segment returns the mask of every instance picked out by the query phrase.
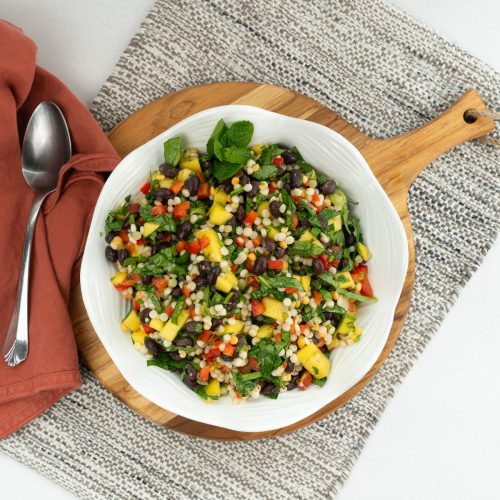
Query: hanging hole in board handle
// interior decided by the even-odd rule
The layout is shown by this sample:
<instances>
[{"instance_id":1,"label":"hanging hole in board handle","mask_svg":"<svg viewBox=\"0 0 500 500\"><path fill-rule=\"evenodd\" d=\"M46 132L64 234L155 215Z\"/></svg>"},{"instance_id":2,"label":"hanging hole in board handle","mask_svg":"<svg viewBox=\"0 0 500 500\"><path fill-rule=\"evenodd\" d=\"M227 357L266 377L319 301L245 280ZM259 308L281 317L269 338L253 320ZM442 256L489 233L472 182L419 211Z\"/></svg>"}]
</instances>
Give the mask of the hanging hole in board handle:
<instances>
[{"instance_id":1,"label":"hanging hole in board handle","mask_svg":"<svg viewBox=\"0 0 500 500\"><path fill-rule=\"evenodd\" d=\"M483 111L479 111L475 109L469 109L464 112L463 117L464 121L468 124L472 124L476 122L480 117L483 117L498 121L500 118L500 112ZM498 146L500 146L500 140L492 137L478 137L477 141L487 144Z\"/></svg>"}]
</instances>

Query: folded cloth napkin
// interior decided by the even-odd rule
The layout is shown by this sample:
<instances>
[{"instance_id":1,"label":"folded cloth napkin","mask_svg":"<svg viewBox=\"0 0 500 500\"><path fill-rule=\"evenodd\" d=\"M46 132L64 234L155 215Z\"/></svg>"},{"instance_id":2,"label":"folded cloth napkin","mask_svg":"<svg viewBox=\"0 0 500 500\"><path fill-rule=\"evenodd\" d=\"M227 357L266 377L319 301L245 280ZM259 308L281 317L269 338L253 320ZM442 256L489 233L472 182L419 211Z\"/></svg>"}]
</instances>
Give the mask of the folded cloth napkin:
<instances>
[{"instance_id":1,"label":"folded cloth napkin","mask_svg":"<svg viewBox=\"0 0 500 500\"><path fill-rule=\"evenodd\" d=\"M27 359L15 368L8 367L3 358L0 359L0 438L4 437L37 416L63 396L80 385L77 350L67 307L71 288L78 280L80 261L93 208L104 181L103 174L111 170L118 163L118 157L103 132L82 103L57 78L35 65L36 47L20 30L6 22L0 20L0 192L1 276L0 301L3 305L3 312L0 316L0 346L3 345L14 304L20 267L22 249L28 213L34 195L24 180L21 170L21 144L26 124L35 107L43 100L53 101L61 108L70 129L74 156L62 169L57 190L47 198L37 220L32 251L29 297L29 354Z\"/></svg>"}]
</instances>

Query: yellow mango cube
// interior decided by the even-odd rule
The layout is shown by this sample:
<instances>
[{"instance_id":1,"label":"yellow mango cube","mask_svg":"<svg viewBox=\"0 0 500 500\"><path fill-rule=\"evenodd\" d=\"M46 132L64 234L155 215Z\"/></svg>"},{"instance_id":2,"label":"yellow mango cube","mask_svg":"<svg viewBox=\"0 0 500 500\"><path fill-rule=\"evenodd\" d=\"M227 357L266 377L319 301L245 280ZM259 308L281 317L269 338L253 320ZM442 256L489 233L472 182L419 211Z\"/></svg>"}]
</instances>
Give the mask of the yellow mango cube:
<instances>
[{"instance_id":1,"label":"yellow mango cube","mask_svg":"<svg viewBox=\"0 0 500 500\"><path fill-rule=\"evenodd\" d=\"M164 322L157 317L150 320L149 325L152 328L158 331L160 331L162 330L164 326Z\"/></svg>"},{"instance_id":2,"label":"yellow mango cube","mask_svg":"<svg viewBox=\"0 0 500 500\"><path fill-rule=\"evenodd\" d=\"M174 323L172 319L168 320L160 332L160 336L166 340L173 341L179 332L183 327L187 321L189 317L189 310L185 309L181 311L177 319L177 324Z\"/></svg>"},{"instance_id":3,"label":"yellow mango cube","mask_svg":"<svg viewBox=\"0 0 500 500\"><path fill-rule=\"evenodd\" d=\"M123 321L122 325L127 328L131 331L135 331L139 330L140 324L140 319L137 313L133 308L132 310Z\"/></svg>"},{"instance_id":4,"label":"yellow mango cube","mask_svg":"<svg viewBox=\"0 0 500 500\"><path fill-rule=\"evenodd\" d=\"M181 160L180 165L182 169L188 169L195 172L202 173L200 162L198 157L193 157L189 158L185 158Z\"/></svg>"},{"instance_id":5,"label":"yellow mango cube","mask_svg":"<svg viewBox=\"0 0 500 500\"><path fill-rule=\"evenodd\" d=\"M209 220L211 224L219 226L224 224L232 218L232 214L225 210L225 209L221 204L214 203L210 209L208 214L209 216Z\"/></svg>"},{"instance_id":6,"label":"yellow mango cube","mask_svg":"<svg viewBox=\"0 0 500 500\"><path fill-rule=\"evenodd\" d=\"M219 399L221 394L220 389L220 384L219 380L212 378L207 386L205 386L205 390L207 395L210 399Z\"/></svg>"},{"instance_id":7,"label":"yellow mango cube","mask_svg":"<svg viewBox=\"0 0 500 500\"><path fill-rule=\"evenodd\" d=\"M142 345L144 345L144 342L145 338L147 335L144 331L140 330L136 330L138 331L134 331L131 335L132 340L134 343L138 343Z\"/></svg>"},{"instance_id":8,"label":"yellow mango cube","mask_svg":"<svg viewBox=\"0 0 500 500\"><path fill-rule=\"evenodd\" d=\"M355 283L349 271L343 271L338 273L334 276L335 281L337 282L339 287L345 289L349 288L353 288L355 287Z\"/></svg>"},{"instance_id":9,"label":"yellow mango cube","mask_svg":"<svg viewBox=\"0 0 500 500\"><path fill-rule=\"evenodd\" d=\"M358 242L356 246L358 253L364 261L368 261L371 257L371 253L368 248L367 246L360 242Z\"/></svg>"},{"instance_id":10,"label":"yellow mango cube","mask_svg":"<svg viewBox=\"0 0 500 500\"><path fill-rule=\"evenodd\" d=\"M127 278L127 272L121 271L116 273L115 274L111 280L112 284L114 285L118 285L122 282Z\"/></svg>"},{"instance_id":11,"label":"yellow mango cube","mask_svg":"<svg viewBox=\"0 0 500 500\"><path fill-rule=\"evenodd\" d=\"M210 262L222 262L222 244L217 234L214 230L210 229L204 229L197 232L197 238L200 239L206 237L209 241L209 245L205 247L202 251L206 258Z\"/></svg>"},{"instance_id":12,"label":"yellow mango cube","mask_svg":"<svg viewBox=\"0 0 500 500\"><path fill-rule=\"evenodd\" d=\"M184 182L192 175L192 170L187 168L182 168L179 172L177 176L177 180Z\"/></svg>"},{"instance_id":13,"label":"yellow mango cube","mask_svg":"<svg viewBox=\"0 0 500 500\"><path fill-rule=\"evenodd\" d=\"M283 322L285 319L285 315L282 309L283 303L278 300L268 296L267 296L262 299L265 309L263 315L274 319L279 322Z\"/></svg>"},{"instance_id":14,"label":"yellow mango cube","mask_svg":"<svg viewBox=\"0 0 500 500\"><path fill-rule=\"evenodd\" d=\"M230 290L237 287L238 281L234 273L230 271L226 271L218 276L215 284L215 288L225 293L229 293Z\"/></svg>"},{"instance_id":15,"label":"yellow mango cube","mask_svg":"<svg viewBox=\"0 0 500 500\"><path fill-rule=\"evenodd\" d=\"M330 373L331 364L329 360L317 346L312 342L297 350L297 355L301 363L308 372L316 378L321 379L326 377Z\"/></svg>"},{"instance_id":16,"label":"yellow mango cube","mask_svg":"<svg viewBox=\"0 0 500 500\"><path fill-rule=\"evenodd\" d=\"M265 325L260 326L257 332L256 337L261 338L268 338L272 337L274 329L272 325L268 324L263 324Z\"/></svg>"},{"instance_id":17,"label":"yellow mango cube","mask_svg":"<svg viewBox=\"0 0 500 500\"><path fill-rule=\"evenodd\" d=\"M166 178L162 180L160 180L159 184L161 188L170 188L172 185L174 181L175 180L170 178Z\"/></svg>"},{"instance_id":18,"label":"yellow mango cube","mask_svg":"<svg viewBox=\"0 0 500 500\"><path fill-rule=\"evenodd\" d=\"M242 321L236 320L237 321L233 324L225 324L224 327L224 334L228 333L226 334L236 335L240 333L243 329L244 325Z\"/></svg>"},{"instance_id":19,"label":"yellow mango cube","mask_svg":"<svg viewBox=\"0 0 500 500\"><path fill-rule=\"evenodd\" d=\"M144 231L143 233L144 237L148 237L149 236L155 231L159 228L159 224L151 223L152 222L148 222L144 223Z\"/></svg>"}]
</instances>

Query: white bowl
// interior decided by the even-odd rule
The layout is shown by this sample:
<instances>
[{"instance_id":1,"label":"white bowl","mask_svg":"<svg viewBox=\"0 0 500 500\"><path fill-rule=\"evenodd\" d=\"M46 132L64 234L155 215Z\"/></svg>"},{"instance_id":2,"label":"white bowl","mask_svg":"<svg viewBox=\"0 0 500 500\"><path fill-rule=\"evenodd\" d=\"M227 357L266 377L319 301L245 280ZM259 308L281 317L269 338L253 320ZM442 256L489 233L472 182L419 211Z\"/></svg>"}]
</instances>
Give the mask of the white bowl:
<instances>
[{"instance_id":1,"label":"white bowl","mask_svg":"<svg viewBox=\"0 0 500 500\"><path fill-rule=\"evenodd\" d=\"M367 373L381 352L390 332L394 313L403 285L408 263L407 242L403 226L393 206L359 151L342 136L326 127L312 122L285 116L251 106L229 105L209 109L187 118L129 154L119 164L110 176L101 193L95 209L81 267L81 288L88 315L101 342L128 383L146 398L163 408L186 418L238 431L251 432L274 430L295 423L311 415L349 389ZM132 348L130 337L121 331L120 324L128 306L123 298L111 285L112 266L104 257L103 227L107 213L121 203L126 195L136 193L148 176L163 160L163 142L172 137L181 136L185 145L203 150L215 124L221 118L230 123L244 119L252 121L255 128L252 144L281 142L297 146L305 159L323 173L336 180L351 200L359 202L354 211L360 218L365 239L373 255L370 264L370 280L379 302L360 306L359 323L364 330L359 343L350 347L336 349L331 356L332 369L324 388L314 386L303 392L296 390L282 394L275 401L264 397L241 404L235 404L227 397L208 405L184 385L176 374L154 367L147 367L145 358Z\"/></svg>"}]
</instances>

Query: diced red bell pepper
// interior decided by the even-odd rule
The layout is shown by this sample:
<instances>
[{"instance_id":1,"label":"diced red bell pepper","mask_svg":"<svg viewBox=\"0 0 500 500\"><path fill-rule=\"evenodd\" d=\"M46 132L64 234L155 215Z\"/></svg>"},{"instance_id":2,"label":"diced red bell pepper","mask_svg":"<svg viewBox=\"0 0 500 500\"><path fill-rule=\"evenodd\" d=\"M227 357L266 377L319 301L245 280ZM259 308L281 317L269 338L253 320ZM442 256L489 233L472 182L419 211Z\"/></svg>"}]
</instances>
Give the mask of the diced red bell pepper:
<instances>
[{"instance_id":1,"label":"diced red bell pepper","mask_svg":"<svg viewBox=\"0 0 500 500\"><path fill-rule=\"evenodd\" d=\"M154 206L153 206L151 211L152 215L156 216L166 214L167 212L167 207L164 205L156 205Z\"/></svg>"},{"instance_id":2,"label":"diced red bell pepper","mask_svg":"<svg viewBox=\"0 0 500 500\"><path fill-rule=\"evenodd\" d=\"M273 158L272 163L276 166L283 166L284 164L284 160L282 156L277 156Z\"/></svg>"},{"instance_id":3,"label":"diced red bell pepper","mask_svg":"<svg viewBox=\"0 0 500 500\"><path fill-rule=\"evenodd\" d=\"M200 382L208 382L209 378L210 370L208 366L204 366L206 367L201 368L199 374L199 378Z\"/></svg>"},{"instance_id":4,"label":"diced red bell pepper","mask_svg":"<svg viewBox=\"0 0 500 500\"><path fill-rule=\"evenodd\" d=\"M278 332L274 337L274 339L276 343L281 342L282 338L282 336L281 332Z\"/></svg>"},{"instance_id":5,"label":"diced red bell pepper","mask_svg":"<svg viewBox=\"0 0 500 500\"><path fill-rule=\"evenodd\" d=\"M198 339L207 344L211 341L214 336L212 332L208 330L203 330Z\"/></svg>"},{"instance_id":6,"label":"diced red bell pepper","mask_svg":"<svg viewBox=\"0 0 500 500\"><path fill-rule=\"evenodd\" d=\"M210 362L214 361L217 357L221 355L222 351L220 350L219 346L221 342L222 341L218 340L212 344L210 349L207 353L203 353L203 356L205 360Z\"/></svg>"},{"instance_id":7,"label":"diced red bell pepper","mask_svg":"<svg viewBox=\"0 0 500 500\"><path fill-rule=\"evenodd\" d=\"M128 289L129 287L125 285L117 284L119 285L114 285L117 290L121 292L122 291L124 291Z\"/></svg>"},{"instance_id":8,"label":"diced red bell pepper","mask_svg":"<svg viewBox=\"0 0 500 500\"><path fill-rule=\"evenodd\" d=\"M175 218L177 219L181 219L187 217L188 215L190 205L189 201L184 201L179 204L174 206L174 210L173 213Z\"/></svg>"},{"instance_id":9,"label":"diced red bell pepper","mask_svg":"<svg viewBox=\"0 0 500 500\"><path fill-rule=\"evenodd\" d=\"M130 242L125 245L125 246L129 253L129 255L133 255L136 251L136 245Z\"/></svg>"},{"instance_id":10,"label":"diced red bell pepper","mask_svg":"<svg viewBox=\"0 0 500 500\"><path fill-rule=\"evenodd\" d=\"M362 295L369 297L373 297L373 290L370 283L367 276L366 276L362 282L362 286L360 291Z\"/></svg>"},{"instance_id":11,"label":"diced red bell pepper","mask_svg":"<svg viewBox=\"0 0 500 500\"><path fill-rule=\"evenodd\" d=\"M227 343L222 353L228 356L232 356L234 354L235 350L235 346L229 343Z\"/></svg>"},{"instance_id":12,"label":"diced red bell pepper","mask_svg":"<svg viewBox=\"0 0 500 500\"><path fill-rule=\"evenodd\" d=\"M303 391L307 389L311 386L312 382L312 375L308 372L304 372L299 379L298 385L298 389L299 391Z\"/></svg>"},{"instance_id":13,"label":"diced red bell pepper","mask_svg":"<svg viewBox=\"0 0 500 500\"><path fill-rule=\"evenodd\" d=\"M182 289L183 295L187 298L189 298L191 292L189 288L186 286L185 285Z\"/></svg>"},{"instance_id":14,"label":"diced red bell pepper","mask_svg":"<svg viewBox=\"0 0 500 500\"><path fill-rule=\"evenodd\" d=\"M195 240L191 242L188 242L187 247L188 252L191 254L197 254L199 253L201 249L200 244L197 240Z\"/></svg>"},{"instance_id":15,"label":"diced red bell pepper","mask_svg":"<svg viewBox=\"0 0 500 500\"><path fill-rule=\"evenodd\" d=\"M298 293L298 290L295 288L285 288L285 293L288 295L292 295Z\"/></svg>"},{"instance_id":16,"label":"diced red bell pepper","mask_svg":"<svg viewBox=\"0 0 500 500\"><path fill-rule=\"evenodd\" d=\"M151 185L149 182L146 182L140 189L140 191L145 195L149 192Z\"/></svg>"},{"instance_id":17,"label":"diced red bell pepper","mask_svg":"<svg viewBox=\"0 0 500 500\"><path fill-rule=\"evenodd\" d=\"M365 277L367 274L367 266L363 264L360 264L354 268L351 272L351 275L354 281L359 282L363 281Z\"/></svg>"},{"instance_id":18,"label":"diced red bell pepper","mask_svg":"<svg viewBox=\"0 0 500 500\"><path fill-rule=\"evenodd\" d=\"M260 288L260 283L257 277L253 275L247 275L246 279L247 283L247 285L253 287L254 290L256 290Z\"/></svg>"},{"instance_id":19,"label":"diced red bell pepper","mask_svg":"<svg viewBox=\"0 0 500 500\"><path fill-rule=\"evenodd\" d=\"M244 224L247 226L252 226L256 219L258 215L256 211L252 210L250 210L246 216L244 220Z\"/></svg>"},{"instance_id":20,"label":"diced red bell pepper","mask_svg":"<svg viewBox=\"0 0 500 500\"><path fill-rule=\"evenodd\" d=\"M142 324L143 330L144 328L145 333L149 334L154 332L155 330L151 327L146 324Z\"/></svg>"},{"instance_id":21,"label":"diced red bell pepper","mask_svg":"<svg viewBox=\"0 0 500 500\"><path fill-rule=\"evenodd\" d=\"M271 182L268 186L268 190L270 194L274 193L277 189L277 186L275 182Z\"/></svg>"},{"instance_id":22,"label":"diced red bell pepper","mask_svg":"<svg viewBox=\"0 0 500 500\"><path fill-rule=\"evenodd\" d=\"M187 247L187 241L183 240L180 241L176 243L176 248L179 253L183 252Z\"/></svg>"},{"instance_id":23,"label":"diced red bell pepper","mask_svg":"<svg viewBox=\"0 0 500 500\"><path fill-rule=\"evenodd\" d=\"M129 275L130 279L132 279L137 281L142 277L139 274L135 273L130 273Z\"/></svg>"},{"instance_id":24,"label":"diced red bell pepper","mask_svg":"<svg viewBox=\"0 0 500 500\"><path fill-rule=\"evenodd\" d=\"M183 189L184 183L185 182L181 181L178 180L173 182L169 189L172 193L177 194Z\"/></svg>"},{"instance_id":25,"label":"diced red bell pepper","mask_svg":"<svg viewBox=\"0 0 500 500\"><path fill-rule=\"evenodd\" d=\"M166 289L168 285L168 281L167 279L154 277L152 280L152 283L156 290L160 292L162 292Z\"/></svg>"},{"instance_id":26,"label":"diced red bell pepper","mask_svg":"<svg viewBox=\"0 0 500 500\"><path fill-rule=\"evenodd\" d=\"M119 236L125 244L129 242L128 231L124 229L123 229L119 231Z\"/></svg>"},{"instance_id":27,"label":"diced red bell pepper","mask_svg":"<svg viewBox=\"0 0 500 500\"><path fill-rule=\"evenodd\" d=\"M253 272L254 263L255 262L247 258L245 265L247 271L252 272Z\"/></svg>"},{"instance_id":28,"label":"diced red bell pepper","mask_svg":"<svg viewBox=\"0 0 500 500\"><path fill-rule=\"evenodd\" d=\"M321 294L318 290L313 290L313 300L314 300L316 304L320 304L322 302L323 298Z\"/></svg>"},{"instance_id":29,"label":"diced red bell pepper","mask_svg":"<svg viewBox=\"0 0 500 500\"><path fill-rule=\"evenodd\" d=\"M282 260L275 260L273 261L269 260L267 265L268 269L273 270L277 270L286 269L287 267L287 262Z\"/></svg>"},{"instance_id":30,"label":"diced red bell pepper","mask_svg":"<svg viewBox=\"0 0 500 500\"><path fill-rule=\"evenodd\" d=\"M254 247L258 247L262 242L262 238L259 236L257 237L256 238L252 240L252 245L253 243Z\"/></svg>"},{"instance_id":31,"label":"diced red bell pepper","mask_svg":"<svg viewBox=\"0 0 500 500\"><path fill-rule=\"evenodd\" d=\"M314 193L311 198L313 204L317 205L321 203L321 200L318 194L316 193Z\"/></svg>"},{"instance_id":32,"label":"diced red bell pepper","mask_svg":"<svg viewBox=\"0 0 500 500\"><path fill-rule=\"evenodd\" d=\"M201 250L209 246L210 242L209 238L205 236L200 237L198 240L200 246L200 250Z\"/></svg>"},{"instance_id":33,"label":"diced red bell pepper","mask_svg":"<svg viewBox=\"0 0 500 500\"><path fill-rule=\"evenodd\" d=\"M196 315L195 308L193 307L192 306L189 310L189 315L191 319Z\"/></svg>"},{"instance_id":34,"label":"diced red bell pepper","mask_svg":"<svg viewBox=\"0 0 500 500\"><path fill-rule=\"evenodd\" d=\"M262 314L265 312L265 308L264 303L258 300L252 300L251 303L251 308L252 314L253 316L257 316Z\"/></svg>"},{"instance_id":35,"label":"diced red bell pepper","mask_svg":"<svg viewBox=\"0 0 500 500\"><path fill-rule=\"evenodd\" d=\"M233 263L232 265L231 263L231 270L233 273L237 271L235 270L237 270L239 266L237 264Z\"/></svg>"},{"instance_id":36,"label":"diced red bell pepper","mask_svg":"<svg viewBox=\"0 0 500 500\"><path fill-rule=\"evenodd\" d=\"M129 213L132 214L139 213L140 207L138 203L131 203L129 207Z\"/></svg>"},{"instance_id":37,"label":"diced red bell pepper","mask_svg":"<svg viewBox=\"0 0 500 500\"><path fill-rule=\"evenodd\" d=\"M199 199L208 199L210 195L210 184L205 182L200 184L197 195Z\"/></svg>"},{"instance_id":38,"label":"diced red bell pepper","mask_svg":"<svg viewBox=\"0 0 500 500\"><path fill-rule=\"evenodd\" d=\"M326 254L322 254L319 258L322 262L326 271L327 270L331 267L332 263L328 261L329 256Z\"/></svg>"},{"instance_id":39,"label":"diced red bell pepper","mask_svg":"<svg viewBox=\"0 0 500 500\"><path fill-rule=\"evenodd\" d=\"M137 282L137 280L131 279L125 279L119 284L122 286L127 288L130 286L134 286Z\"/></svg>"},{"instance_id":40,"label":"diced red bell pepper","mask_svg":"<svg viewBox=\"0 0 500 500\"><path fill-rule=\"evenodd\" d=\"M136 299L132 299L134 300L132 301L134 310L138 312L140 310L140 306L139 302Z\"/></svg>"},{"instance_id":41,"label":"diced red bell pepper","mask_svg":"<svg viewBox=\"0 0 500 500\"><path fill-rule=\"evenodd\" d=\"M165 313L170 317L171 317L174 311L174 307L170 305L165 308Z\"/></svg>"},{"instance_id":42,"label":"diced red bell pepper","mask_svg":"<svg viewBox=\"0 0 500 500\"><path fill-rule=\"evenodd\" d=\"M291 227L292 229L296 229L298 225L298 217L296 213L293 213L292 218L292 222Z\"/></svg>"},{"instance_id":43,"label":"diced red bell pepper","mask_svg":"<svg viewBox=\"0 0 500 500\"><path fill-rule=\"evenodd\" d=\"M237 236L235 239L235 242L238 247L242 248L245 246L246 242L248 239L245 237L241 236Z\"/></svg>"}]
</instances>

